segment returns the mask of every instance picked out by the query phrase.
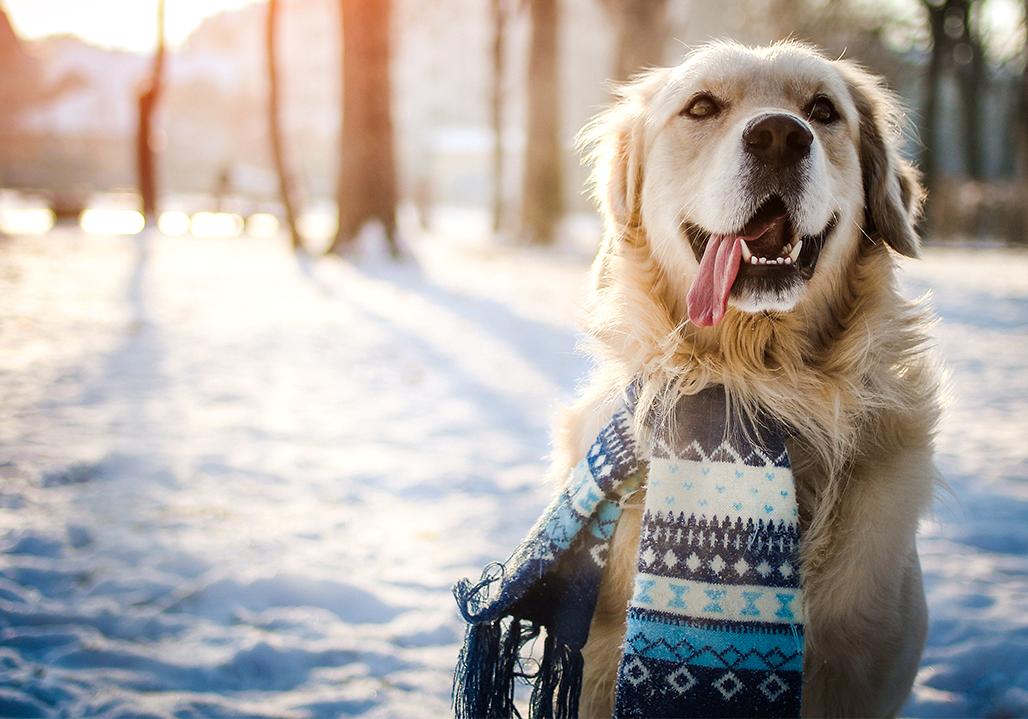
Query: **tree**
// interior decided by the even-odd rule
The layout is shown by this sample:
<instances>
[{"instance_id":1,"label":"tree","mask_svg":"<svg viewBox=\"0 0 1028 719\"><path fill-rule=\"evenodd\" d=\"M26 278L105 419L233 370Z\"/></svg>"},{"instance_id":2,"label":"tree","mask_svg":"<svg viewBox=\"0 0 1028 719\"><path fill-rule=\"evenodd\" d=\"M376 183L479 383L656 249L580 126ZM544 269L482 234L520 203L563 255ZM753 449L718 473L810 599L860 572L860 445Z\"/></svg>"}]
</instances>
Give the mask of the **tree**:
<instances>
[{"instance_id":1,"label":"tree","mask_svg":"<svg viewBox=\"0 0 1028 719\"><path fill-rule=\"evenodd\" d=\"M921 164L928 188L934 187L938 178L938 125L940 84L947 71L955 72L960 92L962 123L962 144L965 172L970 178L979 179L983 177L983 144L981 134L981 99L987 77L984 52L975 10L980 7L980 0L922 0L927 16L932 45L926 77L922 135L924 147Z\"/></svg>"},{"instance_id":2,"label":"tree","mask_svg":"<svg viewBox=\"0 0 1028 719\"><path fill-rule=\"evenodd\" d=\"M165 53L165 34L164 30L165 8L165 0L158 0L157 11L157 45L150 76L142 88L138 96L138 128L136 146L137 174L143 214L147 224L154 223L157 215L157 190L155 154L153 144L153 122L155 110L162 91Z\"/></svg>"},{"instance_id":3,"label":"tree","mask_svg":"<svg viewBox=\"0 0 1028 719\"><path fill-rule=\"evenodd\" d=\"M1021 180L1022 204L1022 209L1024 220L1023 228L1028 231L1028 31L1025 35L1025 43L1022 50L1024 66L1020 80L1019 115L1016 125L1019 166L1018 171ZM1024 0L1023 14L1024 22L1028 27L1028 0Z\"/></svg>"},{"instance_id":4,"label":"tree","mask_svg":"<svg viewBox=\"0 0 1028 719\"><path fill-rule=\"evenodd\" d=\"M563 154L560 139L560 107L558 61L558 32L559 28L557 0L527 0L530 9L531 27L527 97L527 126L522 199L522 230L529 242L540 244L552 244L556 224L563 212L562 160Z\"/></svg>"},{"instance_id":5,"label":"tree","mask_svg":"<svg viewBox=\"0 0 1028 719\"><path fill-rule=\"evenodd\" d=\"M939 91L944 65L944 57L949 45L949 40L945 31L945 6L928 0L924 0L925 9L928 15L928 23L932 41L927 71L925 75L924 101L921 134L923 148L920 165L924 175L925 185L930 189L935 188L938 171L936 154L938 121Z\"/></svg>"},{"instance_id":6,"label":"tree","mask_svg":"<svg viewBox=\"0 0 1028 719\"><path fill-rule=\"evenodd\" d=\"M505 62L505 38L507 17L509 10L509 0L491 0L493 26L492 59L492 79L490 113L493 133L492 182L493 195L492 218L493 232L499 232L503 226L504 203L503 179L504 174L503 124L504 120L504 89L503 85Z\"/></svg>"},{"instance_id":7,"label":"tree","mask_svg":"<svg viewBox=\"0 0 1028 719\"><path fill-rule=\"evenodd\" d=\"M616 28L617 40L614 80L626 81L643 69L663 64L668 25L666 19L667 0L603 0Z\"/></svg>"},{"instance_id":8,"label":"tree","mask_svg":"<svg viewBox=\"0 0 1028 719\"><path fill-rule=\"evenodd\" d=\"M298 231L293 201L293 189L286 159L280 112L280 81L278 72L276 39L280 13L280 0L268 0L266 23L266 41L268 84L268 113L269 131L273 160L278 180L279 196L283 206L287 228L290 234L291 246L295 251L303 248L302 240Z\"/></svg>"},{"instance_id":9,"label":"tree","mask_svg":"<svg viewBox=\"0 0 1028 719\"><path fill-rule=\"evenodd\" d=\"M958 65L958 79L961 89L963 119L965 167L969 178L980 180L984 175L984 150L981 133L981 107L983 94L987 82L985 60L978 19L981 4L980 0L964 0L956 4L959 8L960 32L953 56Z\"/></svg>"},{"instance_id":10,"label":"tree","mask_svg":"<svg viewBox=\"0 0 1028 719\"><path fill-rule=\"evenodd\" d=\"M399 255L396 221L397 190L391 106L390 57L390 32L391 0L340 0L342 27L342 51L343 81L340 147L341 160L337 186L338 230L329 252L343 253L350 247L365 224L376 219L383 225L390 252L395 256Z\"/></svg>"}]
</instances>

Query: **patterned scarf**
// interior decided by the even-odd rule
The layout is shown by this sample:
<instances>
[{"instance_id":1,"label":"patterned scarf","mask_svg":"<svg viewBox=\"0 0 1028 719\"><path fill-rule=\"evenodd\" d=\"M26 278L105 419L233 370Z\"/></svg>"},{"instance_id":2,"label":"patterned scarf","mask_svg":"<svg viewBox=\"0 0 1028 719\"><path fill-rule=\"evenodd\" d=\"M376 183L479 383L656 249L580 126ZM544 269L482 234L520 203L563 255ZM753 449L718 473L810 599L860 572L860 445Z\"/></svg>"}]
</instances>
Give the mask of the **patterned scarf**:
<instances>
[{"instance_id":1,"label":"patterned scarf","mask_svg":"<svg viewBox=\"0 0 1028 719\"><path fill-rule=\"evenodd\" d=\"M464 579L453 588L461 613L469 625L454 679L454 709L458 719L519 716L513 698L517 678L531 681L530 717L566 719L577 716L583 669L582 649L587 639L610 542L620 516L622 500L645 484L646 492L634 593L627 609L627 627L616 684L615 717L799 716L803 660L802 595L799 585L797 504L782 428L731 418L723 388L714 387L681 399L675 409L673 426L657 433L648 456L640 457L631 438L629 409L618 411L574 469L568 482L506 562L488 565L477 583ZM543 655L534 672L519 653L545 629Z\"/></svg>"}]
</instances>

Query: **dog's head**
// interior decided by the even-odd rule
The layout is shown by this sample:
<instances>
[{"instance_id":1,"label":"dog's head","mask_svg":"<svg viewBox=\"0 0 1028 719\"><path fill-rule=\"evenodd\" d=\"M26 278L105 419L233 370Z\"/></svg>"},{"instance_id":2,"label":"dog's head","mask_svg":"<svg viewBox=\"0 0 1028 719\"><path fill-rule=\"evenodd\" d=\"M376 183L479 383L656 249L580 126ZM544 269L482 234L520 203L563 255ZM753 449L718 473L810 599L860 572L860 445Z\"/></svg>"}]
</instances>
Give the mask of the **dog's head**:
<instances>
[{"instance_id":1,"label":"dog's head","mask_svg":"<svg viewBox=\"0 0 1028 719\"><path fill-rule=\"evenodd\" d=\"M622 89L620 101L586 128L582 139L593 149L595 190L609 228L606 252L616 252L619 238L642 231L655 262L664 274L674 304L688 307L688 316L696 325L717 325L729 305L742 312L788 312L842 280L860 242L884 242L903 255L915 256L919 247L914 225L922 194L915 170L898 155L897 104L877 79L847 61L830 61L806 46L791 42L757 49L718 42L693 52L678 67L655 70Z\"/></svg>"}]
</instances>

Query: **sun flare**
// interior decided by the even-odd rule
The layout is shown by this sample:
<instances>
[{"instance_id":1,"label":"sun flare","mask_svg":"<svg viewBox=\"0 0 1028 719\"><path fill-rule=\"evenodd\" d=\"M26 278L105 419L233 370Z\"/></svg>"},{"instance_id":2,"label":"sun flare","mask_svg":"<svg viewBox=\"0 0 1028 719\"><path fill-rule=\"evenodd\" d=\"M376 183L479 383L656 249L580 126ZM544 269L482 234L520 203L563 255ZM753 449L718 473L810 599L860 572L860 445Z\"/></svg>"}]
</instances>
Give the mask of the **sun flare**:
<instances>
[{"instance_id":1,"label":"sun flare","mask_svg":"<svg viewBox=\"0 0 1028 719\"><path fill-rule=\"evenodd\" d=\"M2 0L0 4L7 12L18 34L25 39L36 39L47 36L65 34L73 35L99 46L146 53L155 46L156 36L155 21L157 0L92 0L88 3L77 0ZM166 2L166 34L168 44L173 47L181 45L195 28L205 19L220 12L252 4L257 0L171 0Z\"/></svg>"}]
</instances>

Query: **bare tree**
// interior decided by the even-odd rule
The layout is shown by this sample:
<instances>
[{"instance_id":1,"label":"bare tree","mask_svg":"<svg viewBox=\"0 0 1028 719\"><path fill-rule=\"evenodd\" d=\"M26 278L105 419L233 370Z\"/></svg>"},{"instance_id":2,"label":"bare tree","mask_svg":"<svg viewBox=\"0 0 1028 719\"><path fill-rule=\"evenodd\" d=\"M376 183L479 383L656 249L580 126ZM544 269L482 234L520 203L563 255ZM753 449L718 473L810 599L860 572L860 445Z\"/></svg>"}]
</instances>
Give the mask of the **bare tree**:
<instances>
[{"instance_id":1,"label":"bare tree","mask_svg":"<svg viewBox=\"0 0 1028 719\"><path fill-rule=\"evenodd\" d=\"M560 111L558 52L558 38L559 24L557 0L528 0L531 20L531 37L527 83L527 133L525 153L522 201L522 230L529 242L540 244L552 244L556 224L564 210L562 175L563 154L560 139Z\"/></svg>"},{"instance_id":2,"label":"bare tree","mask_svg":"<svg viewBox=\"0 0 1028 719\"><path fill-rule=\"evenodd\" d=\"M617 42L614 79L623 82L645 68L662 65L664 58L664 51L668 34L667 15L667 0L603 0L616 28Z\"/></svg>"},{"instance_id":3,"label":"bare tree","mask_svg":"<svg viewBox=\"0 0 1028 719\"><path fill-rule=\"evenodd\" d=\"M291 239L291 245L294 250L303 250L302 239L297 228L296 217L293 200L293 187L287 164L280 115L280 81L277 63L277 33L280 16L280 0L268 0L266 23L266 42L268 85L268 113L269 131L273 160L278 180L279 196L283 206L287 228Z\"/></svg>"},{"instance_id":4,"label":"bare tree","mask_svg":"<svg viewBox=\"0 0 1028 719\"><path fill-rule=\"evenodd\" d=\"M978 19L981 4L980 0L963 0L958 3L960 32L954 58L958 65L958 80L960 85L963 115L964 152L966 173L973 179L982 179L984 175L984 152L981 128L981 103L987 80L985 60Z\"/></svg>"},{"instance_id":5,"label":"bare tree","mask_svg":"<svg viewBox=\"0 0 1028 719\"><path fill-rule=\"evenodd\" d=\"M507 17L509 10L509 0L492 0L491 4L493 25L491 98L490 111L493 134L492 185L493 194L492 217L493 232L499 232L503 225L504 203L503 181L504 177L504 155L503 136L504 108L505 40Z\"/></svg>"},{"instance_id":6,"label":"bare tree","mask_svg":"<svg viewBox=\"0 0 1028 719\"><path fill-rule=\"evenodd\" d=\"M1028 230L1028 33L1026 33L1023 50L1024 64L1020 83L1019 114L1016 131L1018 135L1017 142L1019 164L1018 171L1021 180L1022 206L1024 221L1023 227ZM1024 22L1028 27L1028 0L1024 0Z\"/></svg>"},{"instance_id":7,"label":"bare tree","mask_svg":"<svg viewBox=\"0 0 1028 719\"><path fill-rule=\"evenodd\" d=\"M939 175L938 156L939 86L948 71L954 73L960 93L962 125L962 145L965 173L975 180L984 176L981 114L981 102L987 79L985 59L976 10L980 7L980 0L921 0L927 14L932 46L927 72L923 113L922 139L924 147L921 163L928 187L935 186Z\"/></svg>"},{"instance_id":8,"label":"bare tree","mask_svg":"<svg viewBox=\"0 0 1028 719\"><path fill-rule=\"evenodd\" d=\"M939 116L939 91L945 63L945 55L949 51L950 41L945 31L946 6L929 0L923 0L927 16L932 43L927 71L925 75L924 102L922 113L921 137L923 146L920 164L926 185L929 189L935 188L938 172L936 151Z\"/></svg>"},{"instance_id":9,"label":"bare tree","mask_svg":"<svg viewBox=\"0 0 1028 719\"><path fill-rule=\"evenodd\" d=\"M157 189L155 151L153 145L153 121L156 107L162 93L165 52L165 0L158 0L157 9L157 45L150 75L138 96L138 126L136 146L137 174L143 214L148 225L155 222L157 214Z\"/></svg>"},{"instance_id":10,"label":"bare tree","mask_svg":"<svg viewBox=\"0 0 1028 719\"><path fill-rule=\"evenodd\" d=\"M395 256L399 255L396 221L397 190L391 100L390 64L391 0L340 0L342 27L342 126L340 138L341 160L337 187L338 231L329 251L341 253L350 247L363 226L370 221L377 220L383 224L390 252Z\"/></svg>"}]
</instances>

